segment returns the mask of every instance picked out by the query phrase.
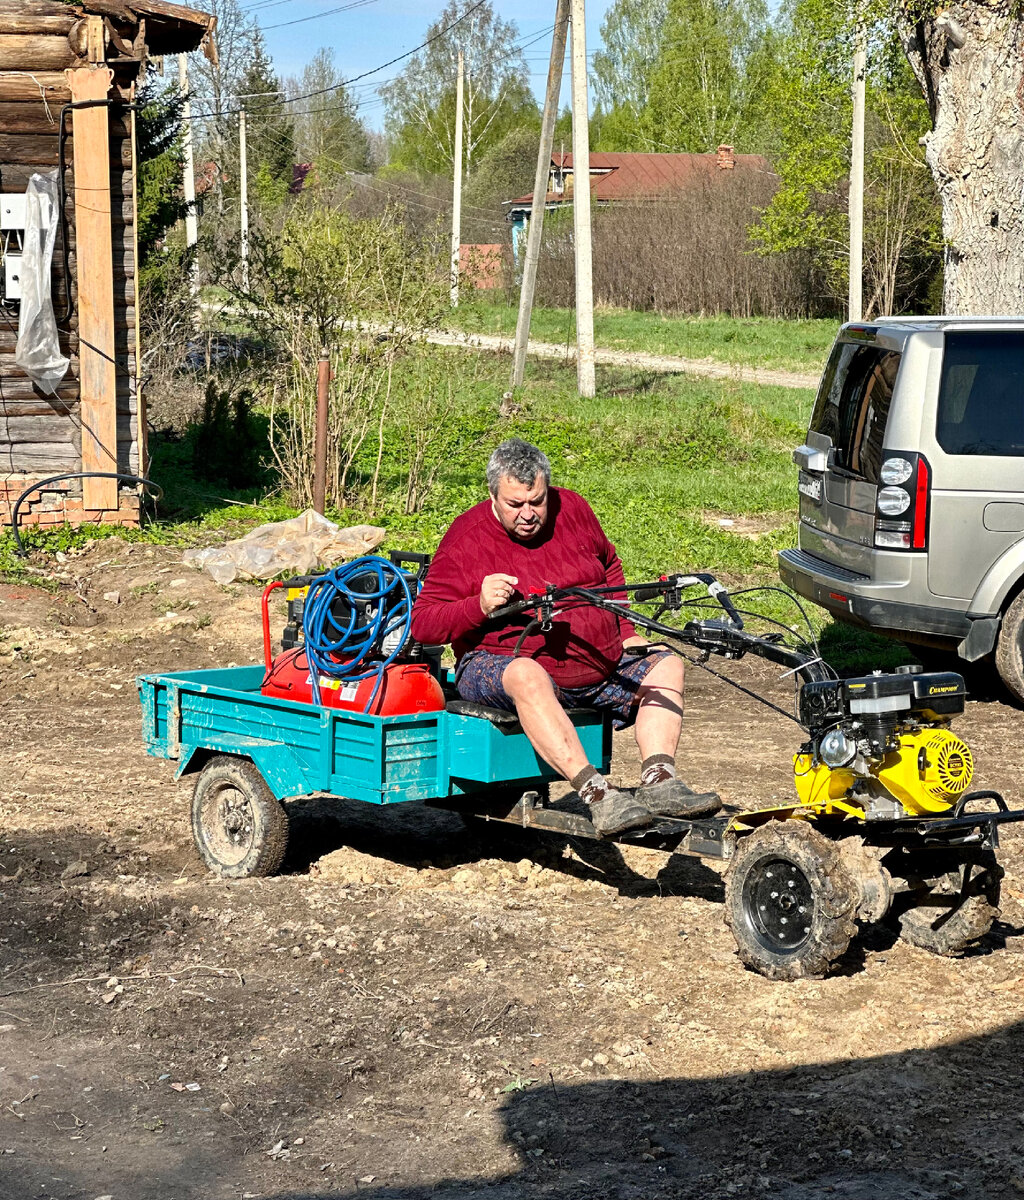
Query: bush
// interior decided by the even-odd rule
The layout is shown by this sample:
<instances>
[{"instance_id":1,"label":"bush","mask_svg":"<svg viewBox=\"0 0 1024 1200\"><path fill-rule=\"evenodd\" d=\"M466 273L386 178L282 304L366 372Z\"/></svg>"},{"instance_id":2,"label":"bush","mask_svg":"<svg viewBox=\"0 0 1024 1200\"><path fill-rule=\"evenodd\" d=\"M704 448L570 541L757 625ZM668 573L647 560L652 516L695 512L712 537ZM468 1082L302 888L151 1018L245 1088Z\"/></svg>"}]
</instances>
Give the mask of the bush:
<instances>
[{"instance_id":1,"label":"bush","mask_svg":"<svg viewBox=\"0 0 1024 1200\"><path fill-rule=\"evenodd\" d=\"M763 316L791 318L822 315L822 287L813 270L810 254L799 251L760 257L749 242L748 229L775 190L771 177L725 172L696 180L673 196L654 201L623 203L593 210L593 274L595 303L636 310L696 314L725 313L740 317ZM568 211L547 216L538 280L538 303L561 307L574 307L572 213Z\"/></svg>"},{"instance_id":2,"label":"bush","mask_svg":"<svg viewBox=\"0 0 1024 1200\"><path fill-rule=\"evenodd\" d=\"M258 483L263 473L261 450L266 444L265 437L252 413L252 396L244 390L233 395L230 389L219 389L215 380L210 379L207 383L201 414L194 427L193 456L193 471L197 477L221 484L233 489L241 489Z\"/></svg>"}]
</instances>

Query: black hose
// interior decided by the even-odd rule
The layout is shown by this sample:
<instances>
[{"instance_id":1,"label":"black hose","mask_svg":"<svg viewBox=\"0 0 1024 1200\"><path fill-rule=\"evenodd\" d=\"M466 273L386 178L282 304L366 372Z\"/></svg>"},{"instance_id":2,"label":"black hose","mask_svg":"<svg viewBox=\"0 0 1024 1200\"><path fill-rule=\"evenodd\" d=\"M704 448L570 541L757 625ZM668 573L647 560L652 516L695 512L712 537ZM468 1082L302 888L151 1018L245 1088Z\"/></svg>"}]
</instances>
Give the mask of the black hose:
<instances>
[{"instance_id":1,"label":"black hose","mask_svg":"<svg viewBox=\"0 0 1024 1200\"><path fill-rule=\"evenodd\" d=\"M147 478L127 473L109 472L95 472L89 471L54 475L30 486L19 495L11 510L11 527L16 546L16 552L19 557L25 557L27 552L21 539L18 523L20 507L27 497L37 492L41 493L45 490L56 491L61 489L47 487L47 485L60 481L90 478L110 478L135 483L151 489L155 500L159 501L164 495L162 487Z\"/></svg>"}]
</instances>

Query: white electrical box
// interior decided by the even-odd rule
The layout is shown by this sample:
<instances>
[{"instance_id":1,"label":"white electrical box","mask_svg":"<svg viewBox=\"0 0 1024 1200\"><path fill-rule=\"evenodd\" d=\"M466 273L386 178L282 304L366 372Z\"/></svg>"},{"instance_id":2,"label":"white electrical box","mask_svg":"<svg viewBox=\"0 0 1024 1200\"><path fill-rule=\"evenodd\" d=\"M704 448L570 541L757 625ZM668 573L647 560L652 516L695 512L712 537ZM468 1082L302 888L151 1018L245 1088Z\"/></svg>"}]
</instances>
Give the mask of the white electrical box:
<instances>
[{"instance_id":1,"label":"white electrical box","mask_svg":"<svg viewBox=\"0 0 1024 1200\"><path fill-rule=\"evenodd\" d=\"M4 299L9 300L21 300L21 292L20 272L21 268L21 254L9 251L4 257L3 263L4 269Z\"/></svg>"},{"instance_id":2,"label":"white electrical box","mask_svg":"<svg viewBox=\"0 0 1024 1200\"><path fill-rule=\"evenodd\" d=\"M6 232L17 230L21 231L25 229L26 197L24 193L5 193L0 195L0 231Z\"/></svg>"}]
</instances>

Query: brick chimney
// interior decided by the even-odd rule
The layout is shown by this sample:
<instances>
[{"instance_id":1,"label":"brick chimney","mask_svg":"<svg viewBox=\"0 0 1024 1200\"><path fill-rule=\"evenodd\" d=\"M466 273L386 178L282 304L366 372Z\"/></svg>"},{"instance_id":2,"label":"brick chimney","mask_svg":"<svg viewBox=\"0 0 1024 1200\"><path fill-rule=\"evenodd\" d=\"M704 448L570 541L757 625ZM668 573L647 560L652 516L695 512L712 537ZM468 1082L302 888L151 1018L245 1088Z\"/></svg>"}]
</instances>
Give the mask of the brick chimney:
<instances>
[{"instance_id":1,"label":"brick chimney","mask_svg":"<svg viewBox=\"0 0 1024 1200\"><path fill-rule=\"evenodd\" d=\"M735 168L735 161L733 153L733 146L722 144L717 147L717 165L720 170L730 170Z\"/></svg>"}]
</instances>

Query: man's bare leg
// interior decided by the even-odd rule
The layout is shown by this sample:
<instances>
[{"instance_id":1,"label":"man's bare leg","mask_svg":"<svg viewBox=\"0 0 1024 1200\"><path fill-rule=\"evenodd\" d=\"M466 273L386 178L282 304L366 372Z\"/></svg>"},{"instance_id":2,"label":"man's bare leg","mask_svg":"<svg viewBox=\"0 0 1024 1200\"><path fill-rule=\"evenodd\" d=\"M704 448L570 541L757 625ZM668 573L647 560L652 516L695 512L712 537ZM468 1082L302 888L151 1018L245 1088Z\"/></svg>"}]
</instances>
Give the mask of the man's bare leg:
<instances>
[{"instance_id":1,"label":"man's bare leg","mask_svg":"<svg viewBox=\"0 0 1024 1200\"><path fill-rule=\"evenodd\" d=\"M683 711L684 664L680 657L672 655L659 660L646 675L639 689L639 708L634 730L636 741L643 760L654 754L665 754L674 757L680 740Z\"/></svg>"},{"instance_id":2,"label":"man's bare leg","mask_svg":"<svg viewBox=\"0 0 1024 1200\"><path fill-rule=\"evenodd\" d=\"M683 708L684 663L677 655L660 659L649 671L639 689L640 705L635 726L635 737L642 757L641 784L635 797L645 804L653 814L685 817L707 815L718 810L721 802L716 793L695 793L675 775L675 756L680 738Z\"/></svg>"},{"instance_id":3,"label":"man's bare leg","mask_svg":"<svg viewBox=\"0 0 1024 1200\"><path fill-rule=\"evenodd\" d=\"M609 785L587 758L572 722L556 697L550 675L531 659L513 659L502 673L502 685L507 695L514 701L520 723L536 752L570 782L590 809L591 818L598 833L607 836L649 824L652 814L643 803Z\"/></svg>"},{"instance_id":4,"label":"man's bare leg","mask_svg":"<svg viewBox=\"0 0 1024 1200\"><path fill-rule=\"evenodd\" d=\"M506 693L515 703L517 714L524 732L539 755L565 778L570 781L589 763L572 722L556 697L550 675L532 659L512 659L502 676L502 685Z\"/></svg>"}]
</instances>

